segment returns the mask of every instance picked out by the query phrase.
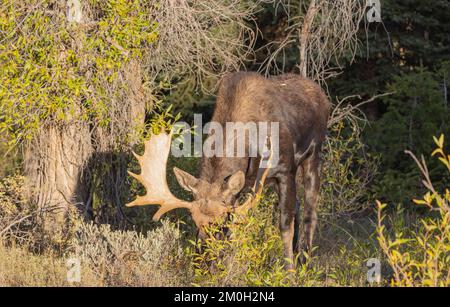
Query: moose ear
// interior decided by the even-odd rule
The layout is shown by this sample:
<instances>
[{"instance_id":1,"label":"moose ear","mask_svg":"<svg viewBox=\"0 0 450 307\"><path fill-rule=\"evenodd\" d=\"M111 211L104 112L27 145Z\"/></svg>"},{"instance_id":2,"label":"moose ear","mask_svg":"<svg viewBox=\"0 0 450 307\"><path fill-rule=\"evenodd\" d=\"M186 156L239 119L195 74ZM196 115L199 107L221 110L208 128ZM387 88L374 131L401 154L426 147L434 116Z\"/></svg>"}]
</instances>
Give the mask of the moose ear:
<instances>
[{"instance_id":1,"label":"moose ear","mask_svg":"<svg viewBox=\"0 0 450 307\"><path fill-rule=\"evenodd\" d=\"M186 172L174 166L173 170L178 182L185 190L193 192L195 194L197 191L197 187L196 187L199 180L193 176Z\"/></svg>"},{"instance_id":2,"label":"moose ear","mask_svg":"<svg viewBox=\"0 0 450 307\"><path fill-rule=\"evenodd\" d=\"M227 188L231 191L233 195L237 195L243 188L245 183L245 174L241 171L239 171L230 176L227 182Z\"/></svg>"}]
</instances>

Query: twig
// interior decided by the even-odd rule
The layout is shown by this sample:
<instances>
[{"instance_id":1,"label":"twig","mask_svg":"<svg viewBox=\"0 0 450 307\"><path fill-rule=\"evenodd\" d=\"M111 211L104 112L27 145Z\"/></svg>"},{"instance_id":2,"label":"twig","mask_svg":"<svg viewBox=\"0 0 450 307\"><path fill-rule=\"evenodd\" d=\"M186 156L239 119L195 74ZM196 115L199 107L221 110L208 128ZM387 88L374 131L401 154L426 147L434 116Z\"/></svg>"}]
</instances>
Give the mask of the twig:
<instances>
[{"instance_id":1,"label":"twig","mask_svg":"<svg viewBox=\"0 0 450 307\"><path fill-rule=\"evenodd\" d=\"M411 156L419 168L424 178L422 181L422 183L428 190L432 192L434 196L440 200L444 207L446 211L450 212L450 206L449 206L447 201L441 197L439 195L435 189L429 175L429 171L424 158L422 154L420 162L417 157L410 151L408 150L403 151L410 156Z\"/></svg>"},{"instance_id":2,"label":"twig","mask_svg":"<svg viewBox=\"0 0 450 307\"><path fill-rule=\"evenodd\" d=\"M33 216L33 214L29 214L15 221L9 225L1 231L0 232L0 237L2 237L4 233L5 233L14 226L21 223L23 221Z\"/></svg>"},{"instance_id":3,"label":"twig","mask_svg":"<svg viewBox=\"0 0 450 307\"><path fill-rule=\"evenodd\" d=\"M355 98L361 99L361 95L354 95L348 96L339 101L338 102L331 115L328 123L328 127L330 127L356 111L360 111L359 108L364 105L373 101L379 98L391 95L396 92L387 92L389 93L384 93L376 95L368 99L358 103L355 105L349 105L345 107L341 107L344 102L350 99Z\"/></svg>"}]
</instances>

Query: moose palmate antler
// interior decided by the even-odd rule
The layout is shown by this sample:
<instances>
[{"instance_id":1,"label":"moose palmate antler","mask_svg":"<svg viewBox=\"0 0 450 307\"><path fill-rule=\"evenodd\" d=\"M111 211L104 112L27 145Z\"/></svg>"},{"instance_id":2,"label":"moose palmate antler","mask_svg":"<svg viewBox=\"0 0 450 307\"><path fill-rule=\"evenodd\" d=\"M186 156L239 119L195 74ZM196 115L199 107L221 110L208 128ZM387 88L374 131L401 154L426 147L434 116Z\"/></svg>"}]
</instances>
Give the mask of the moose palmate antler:
<instances>
[{"instance_id":1,"label":"moose palmate antler","mask_svg":"<svg viewBox=\"0 0 450 307\"><path fill-rule=\"evenodd\" d=\"M249 209L256 205L261 195L265 179L266 179L270 165L272 155L272 151L265 151L262 156L261 162L266 162L267 167L263 168L259 168L256 181L252 191L252 195L241 206L224 208L223 207L206 208L199 202L194 201L190 202L178 199L171 193L166 180L166 172L167 162L171 146L172 133L168 134L163 132L157 135L151 135L150 139L144 143L145 147L144 154L141 156L133 152L138 161L141 168L141 174L127 172L133 177L139 181L146 189L146 194L143 196L139 196L133 201L125 206L130 207L148 205L160 205L160 207L153 217L153 221L158 221L162 215L169 211L179 208L184 208L189 209L196 224L199 227L207 225L211 220L211 212L215 212L218 215L228 212L233 212L239 215L245 215Z\"/></svg>"},{"instance_id":2,"label":"moose palmate antler","mask_svg":"<svg viewBox=\"0 0 450 307\"><path fill-rule=\"evenodd\" d=\"M150 139L145 142L145 150L143 155L141 156L133 152L138 161L141 168L141 174L136 174L128 171L129 174L140 182L146 188L146 195L137 197L134 201L125 205L128 207L148 205L159 205L161 206L153 217L153 221L158 221L163 214L174 209L181 208L186 208L192 211L193 203L181 200L177 198L170 192L166 179L166 168L168 156L170 151L172 134L161 133L157 135L152 135Z\"/></svg>"}]
</instances>

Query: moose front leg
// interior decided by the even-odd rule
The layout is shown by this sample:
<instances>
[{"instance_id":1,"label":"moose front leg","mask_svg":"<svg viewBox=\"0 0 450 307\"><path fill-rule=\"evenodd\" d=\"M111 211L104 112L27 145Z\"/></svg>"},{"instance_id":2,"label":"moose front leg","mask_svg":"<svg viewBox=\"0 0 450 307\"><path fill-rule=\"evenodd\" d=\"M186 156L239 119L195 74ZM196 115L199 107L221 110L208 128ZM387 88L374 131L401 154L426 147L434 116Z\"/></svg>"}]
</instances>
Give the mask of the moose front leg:
<instances>
[{"instance_id":1,"label":"moose front leg","mask_svg":"<svg viewBox=\"0 0 450 307\"><path fill-rule=\"evenodd\" d=\"M296 211L295 209L296 199L295 176L290 174L288 175L281 175L278 179L279 206L280 210L280 230L284 248L284 256L287 260L286 265L286 269L293 269L293 263L294 259L293 250L294 228L294 220Z\"/></svg>"}]
</instances>

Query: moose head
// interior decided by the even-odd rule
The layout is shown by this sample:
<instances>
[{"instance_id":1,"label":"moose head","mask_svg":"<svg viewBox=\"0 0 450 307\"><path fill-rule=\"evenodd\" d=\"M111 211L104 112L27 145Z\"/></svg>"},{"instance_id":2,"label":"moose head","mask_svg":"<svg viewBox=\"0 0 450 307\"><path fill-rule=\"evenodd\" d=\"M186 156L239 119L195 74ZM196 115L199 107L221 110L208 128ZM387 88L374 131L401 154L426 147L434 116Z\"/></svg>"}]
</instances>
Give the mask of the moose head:
<instances>
[{"instance_id":1,"label":"moose head","mask_svg":"<svg viewBox=\"0 0 450 307\"><path fill-rule=\"evenodd\" d=\"M137 197L133 202L126 204L127 207L150 205L160 205L159 209L153 216L153 221L157 221L167 212L179 208L184 208L189 210L202 238L206 236L203 228L215 222L221 222L230 213L234 213L240 216L244 216L248 210L256 204L258 198L262 191L263 185L269 169L271 154L266 151L262 158L266 161L268 167L260 170L251 195L242 205L236 204L236 197L244 186L245 176L242 171L238 171L222 182L211 183L204 180L198 179L186 172L175 167L174 172L178 182L185 189L193 193L194 201L188 201L180 200L170 192L166 179L166 169L168 156L170 151L172 134L163 133L156 135L151 135L150 139L144 143L145 147L144 154L140 156L133 152L138 161L141 168L141 174L128 173L142 184L146 190L146 195Z\"/></svg>"}]
</instances>

